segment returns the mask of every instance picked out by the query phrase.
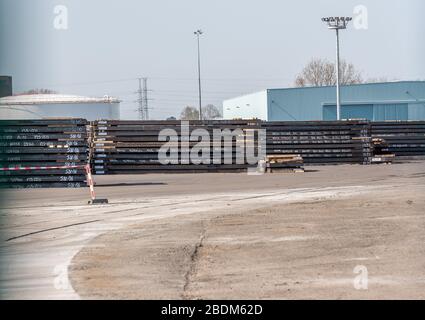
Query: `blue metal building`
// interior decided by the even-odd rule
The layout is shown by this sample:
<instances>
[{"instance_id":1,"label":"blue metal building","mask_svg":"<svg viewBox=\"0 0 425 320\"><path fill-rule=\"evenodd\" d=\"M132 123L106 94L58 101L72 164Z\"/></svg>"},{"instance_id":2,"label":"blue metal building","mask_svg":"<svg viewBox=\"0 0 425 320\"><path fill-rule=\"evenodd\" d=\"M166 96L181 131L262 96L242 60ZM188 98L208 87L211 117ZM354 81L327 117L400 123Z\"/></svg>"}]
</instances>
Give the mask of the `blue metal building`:
<instances>
[{"instance_id":1,"label":"blue metal building","mask_svg":"<svg viewBox=\"0 0 425 320\"><path fill-rule=\"evenodd\" d=\"M270 89L247 95L223 101L223 119L249 119L256 118L269 121L281 121L336 120L336 89L334 85L324 87L312 87L277 89ZM373 121L398 120L425 120L425 81L402 81L394 82L348 85L341 87L341 119L367 119Z\"/></svg>"}]
</instances>

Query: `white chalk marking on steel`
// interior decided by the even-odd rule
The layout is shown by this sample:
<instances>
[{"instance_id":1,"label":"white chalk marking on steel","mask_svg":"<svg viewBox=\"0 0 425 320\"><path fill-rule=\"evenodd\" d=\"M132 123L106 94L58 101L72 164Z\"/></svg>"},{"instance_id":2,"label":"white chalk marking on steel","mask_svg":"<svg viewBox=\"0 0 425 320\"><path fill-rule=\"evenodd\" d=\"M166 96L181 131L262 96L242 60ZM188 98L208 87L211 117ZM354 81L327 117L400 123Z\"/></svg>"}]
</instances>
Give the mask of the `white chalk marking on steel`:
<instances>
[{"instance_id":1,"label":"white chalk marking on steel","mask_svg":"<svg viewBox=\"0 0 425 320\"><path fill-rule=\"evenodd\" d=\"M89 164L85 165L63 166L50 166L44 167L40 166L30 167L4 167L0 168L0 171L20 171L39 170L72 169L85 169L86 173L87 184L90 190L90 196L92 201L97 199L96 198L96 197L94 189L94 182L92 177L90 165Z\"/></svg>"},{"instance_id":2,"label":"white chalk marking on steel","mask_svg":"<svg viewBox=\"0 0 425 320\"><path fill-rule=\"evenodd\" d=\"M43 166L27 167L4 167L0 168L0 171L17 171L36 170L47 170L64 169L68 169L85 168L85 165L79 165L77 166L51 166L47 167Z\"/></svg>"}]
</instances>

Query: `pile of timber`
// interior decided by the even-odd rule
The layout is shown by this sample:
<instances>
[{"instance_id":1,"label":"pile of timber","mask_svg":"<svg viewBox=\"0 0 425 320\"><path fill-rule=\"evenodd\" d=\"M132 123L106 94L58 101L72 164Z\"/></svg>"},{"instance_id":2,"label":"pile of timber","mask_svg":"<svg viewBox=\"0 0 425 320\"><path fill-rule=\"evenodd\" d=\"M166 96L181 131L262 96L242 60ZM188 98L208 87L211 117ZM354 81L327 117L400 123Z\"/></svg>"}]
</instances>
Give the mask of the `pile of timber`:
<instances>
[{"instance_id":1,"label":"pile of timber","mask_svg":"<svg viewBox=\"0 0 425 320\"><path fill-rule=\"evenodd\" d=\"M332 164L369 164L371 160L370 122L365 121L310 121L302 122L298 121L290 122L277 122L264 122L262 127L267 129L267 155L282 154L298 154L303 158L304 164L309 165Z\"/></svg>"},{"instance_id":2,"label":"pile of timber","mask_svg":"<svg viewBox=\"0 0 425 320\"><path fill-rule=\"evenodd\" d=\"M288 171L295 172L304 172L303 163L303 159L300 155L280 154L276 154L274 155L267 155L265 159L267 172L273 173L274 172Z\"/></svg>"},{"instance_id":3,"label":"pile of timber","mask_svg":"<svg viewBox=\"0 0 425 320\"><path fill-rule=\"evenodd\" d=\"M393 154L383 154L379 155L374 155L371 160L371 163L374 164L390 164L394 161L395 157L395 155Z\"/></svg>"},{"instance_id":4,"label":"pile of timber","mask_svg":"<svg viewBox=\"0 0 425 320\"><path fill-rule=\"evenodd\" d=\"M379 138L372 138L373 154L371 161L372 164L391 164L395 158L395 154L394 153L390 153L385 150L388 150L388 144L385 139Z\"/></svg>"},{"instance_id":5,"label":"pile of timber","mask_svg":"<svg viewBox=\"0 0 425 320\"><path fill-rule=\"evenodd\" d=\"M182 121L125 121L103 120L91 123L92 140L91 145L91 163L93 173L98 175L111 174L125 174L197 172L233 172L244 171L249 167L255 167L256 164L251 165L244 161L237 161L236 150L246 140L256 144L257 137L255 130L261 128L258 121L228 121L224 120L196 121L190 121L188 135L182 131ZM233 139L231 148L222 146L214 147L215 142L214 138L214 129L219 130L241 130L241 134ZM194 162L192 157L187 157L193 150L194 146L210 148L211 152L207 155L210 163L205 163L198 164ZM198 138L191 142L190 136L196 129L204 129L208 133L210 140L201 142ZM165 164L159 160L159 152L162 147L169 147L169 153L167 157L171 163ZM169 141L168 134L174 130L178 135L177 140ZM230 150L229 162L224 161L224 151ZM220 162L214 165L214 155L217 151Z\"/></svg>"},{"instance_id":6,"label":"pile of timber","mask_svg":"<svg viewBox=\"0 0 425 320\"><path fill-rule=\"evenodd\" d=\"M62 188L73 188L84 187L86 179L84 168L63 168L51 170L45 170L46 167L59 167L82 166L87 165L88 147L87 121L83 119L51 119L47 120L0 120L0 188L47 188L51 187Z\"/></svg>"},{"instance_id":7,"label":"pile of timber","mask_svg":"<svg viewBox=\"0 0 425 320\"><path fill-rule=\"evenodd\" d=\"M371 122L371 134L372 138L380 138L385 140L388 146L384 148L381 151L392 154L395 154L397 158L401 157L406 158L422 157L425 156L425 121L389 121L385 122Z\"/></svg>"}]
</instances>

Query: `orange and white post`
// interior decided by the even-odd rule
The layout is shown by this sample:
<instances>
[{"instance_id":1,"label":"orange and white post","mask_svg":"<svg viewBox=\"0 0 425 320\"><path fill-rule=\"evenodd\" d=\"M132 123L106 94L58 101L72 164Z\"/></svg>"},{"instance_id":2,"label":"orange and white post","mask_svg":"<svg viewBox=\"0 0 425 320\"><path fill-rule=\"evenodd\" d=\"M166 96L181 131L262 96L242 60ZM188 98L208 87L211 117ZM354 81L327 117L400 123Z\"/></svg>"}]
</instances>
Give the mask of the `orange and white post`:
<instances>
[{"instance_id":1,"label":"orange and white post","mask_svg":"<svg viewBox=\"0 0 425 320\"><path fill-rule=\"evenodd\" d=\"M87 180L87 185L89 186L90 192L90 196L93 203L96 199L96 197L94 189L94 182L92 177L90 165L88 163L85 167Z\"/></svg>"}]
</instances>

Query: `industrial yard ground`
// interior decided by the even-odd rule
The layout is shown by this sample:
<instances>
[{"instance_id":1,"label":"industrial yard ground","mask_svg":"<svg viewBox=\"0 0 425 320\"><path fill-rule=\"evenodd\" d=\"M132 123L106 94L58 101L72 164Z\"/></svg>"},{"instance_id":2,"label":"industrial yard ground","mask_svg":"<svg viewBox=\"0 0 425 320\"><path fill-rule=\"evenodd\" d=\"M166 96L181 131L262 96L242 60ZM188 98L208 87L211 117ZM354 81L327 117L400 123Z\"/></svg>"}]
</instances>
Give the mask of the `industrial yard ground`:
<instances>
[{"instance_id":1,"label":"industrial yard ground","mask_svg":"<svg viewBox=\"0 0 425 320\"><path fill-rule=\"evenodd\" d=\"M88 189L7 190L1 193L3 200L0 219L0 253L2 269L0 275L0 299L49 299L109 298L126 299L337 299L425 299L425 160L415 162L368 166L350 165L308 167L306 173L280 173L252 176L245 174L163 174L96 177L98 197L107 197L111 204L104 206L87 206ZM359 271L368 271L368 288L354 288Z\"/></svg>"}]
</instances>

